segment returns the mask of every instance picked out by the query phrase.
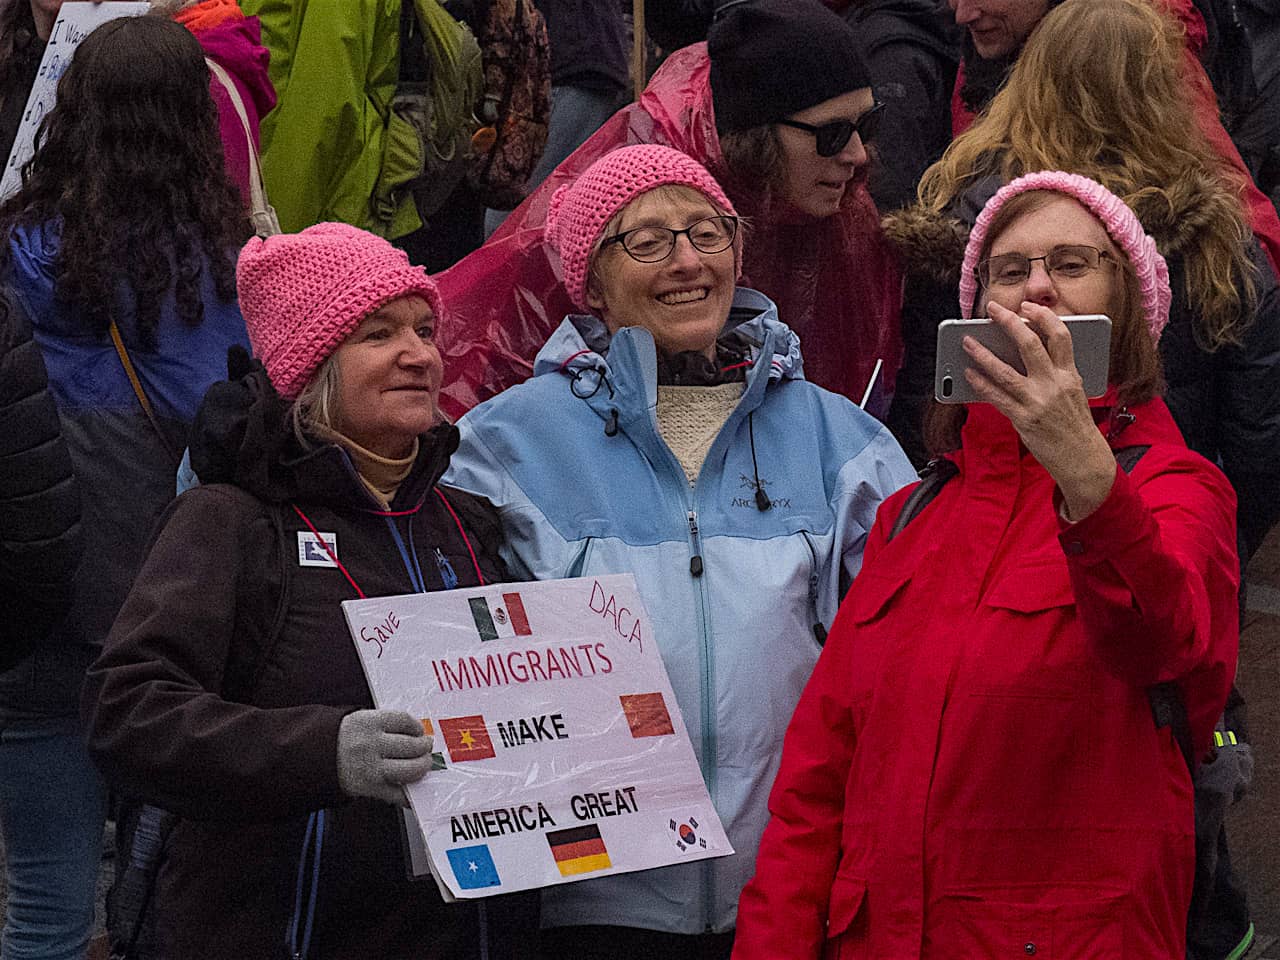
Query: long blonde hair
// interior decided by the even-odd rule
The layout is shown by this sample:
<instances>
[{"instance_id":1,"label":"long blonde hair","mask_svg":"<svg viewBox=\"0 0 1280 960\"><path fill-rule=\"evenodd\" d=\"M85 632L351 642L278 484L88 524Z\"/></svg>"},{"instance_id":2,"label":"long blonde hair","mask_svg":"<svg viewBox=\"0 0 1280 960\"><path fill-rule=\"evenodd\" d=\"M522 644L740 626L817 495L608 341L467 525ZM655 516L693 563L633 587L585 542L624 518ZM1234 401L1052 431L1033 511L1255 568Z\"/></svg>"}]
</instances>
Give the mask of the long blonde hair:
<instances>
[{"instance_id":1,"label":"long blonde hair","mask_svg":"<svg viewBox=\"0 0 1280 960\"><path fill-rule=\"evenodd\" d=\"M1195 337L1209 351L1236 342L1253 318L1256 295L1249 249L1250 233L1242 200L1244 179L1215 151L1194 115L1188 96L1198 81L1186 72L1185 33L1180 25L1147 0L1067 0L1045 16L1025 46L1006 83L983 114L923 176L919 190L921 204L939 214L976 179L996 172L1006 180L1036 170L1061 169L1095 178L1132 207L1165 252L1184 256L1186 297L1196 315ZM1178 224L1180 249L1173 249L1154 221Z\"/></svg>"}]
</instances>

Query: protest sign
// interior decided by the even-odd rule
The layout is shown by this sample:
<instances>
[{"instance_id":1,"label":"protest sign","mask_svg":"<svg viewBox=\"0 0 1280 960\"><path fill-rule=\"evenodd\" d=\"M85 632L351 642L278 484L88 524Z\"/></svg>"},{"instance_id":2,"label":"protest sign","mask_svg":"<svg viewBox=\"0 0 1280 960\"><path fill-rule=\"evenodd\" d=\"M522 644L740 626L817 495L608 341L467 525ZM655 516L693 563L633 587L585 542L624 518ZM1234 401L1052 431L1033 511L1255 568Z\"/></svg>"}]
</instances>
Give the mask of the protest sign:
<instances>
[{"instance_id":1,"label":"protest sign","mask_svg":"<svg viewBox=\"0 0 1280 960\"><path fill-rule=\"evenodd\" d=\"M473 898L733 854L708 794L632 576L626 575L513 584L344 602L343 608L377 707L408 710L434 738L433 770L407 790L436 878L446 898Z\"/></svg>"},{"instance_id":2,"label":"protest sign","mask_svg":"<svg viewBox=\"0 0 1280 960\"><path fill-rule=\"evenodd\" d=\"M65 2L62 6L53 26L35 81L30 92L19 128L0 181L0 200L6 199L21 187L21 168L34 153L35 134L42 119L55 104L57 84L70 62L74 51L88 34L101 24L120 17L146 14L150 6L147 2Z\"/></svg>"}]
</instances>

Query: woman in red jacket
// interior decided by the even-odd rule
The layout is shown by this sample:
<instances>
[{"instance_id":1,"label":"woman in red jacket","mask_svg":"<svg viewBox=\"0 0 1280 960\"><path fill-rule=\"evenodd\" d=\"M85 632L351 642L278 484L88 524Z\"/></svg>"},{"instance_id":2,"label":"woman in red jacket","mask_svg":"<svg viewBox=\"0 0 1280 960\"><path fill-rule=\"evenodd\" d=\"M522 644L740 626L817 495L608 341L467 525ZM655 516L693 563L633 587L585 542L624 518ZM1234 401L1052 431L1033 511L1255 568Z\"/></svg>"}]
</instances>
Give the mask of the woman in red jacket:
<instances>
[{"instance_id":1,"label":"woman in red jacket","mask_svg":"<svg viewBox=\"0 0 1280 960\"><path fill-rule=\"evenodd\" d=\"M1045 172L1023 176L1001 189L979 215L966 249L960 300L966 317L977 304L1017 343L1026 376L967 340L976 370L966 376L984 403L939 408L930 434L957 474L896 538L890 532L912 487L887 501L869 538L865 562L788 730L756 873L740 901L735 958L960 958L1028 956L1097 960L1127 957L1182 959L1194 861L1191 781L1175 736L1153 713L1152 687L1170 682L1186 712L1194 750L1203 751L1232 680L1237 644L1234 495L1218 469L1187 449L1161 399L1156 341L1167 319L1170 296L1165 263L1127 206L1096 182L1069 173ZM1062 315L1104 313L1114 318L1109 389L1103 398L1086 401Z\"/></svg>"}]
</instances>

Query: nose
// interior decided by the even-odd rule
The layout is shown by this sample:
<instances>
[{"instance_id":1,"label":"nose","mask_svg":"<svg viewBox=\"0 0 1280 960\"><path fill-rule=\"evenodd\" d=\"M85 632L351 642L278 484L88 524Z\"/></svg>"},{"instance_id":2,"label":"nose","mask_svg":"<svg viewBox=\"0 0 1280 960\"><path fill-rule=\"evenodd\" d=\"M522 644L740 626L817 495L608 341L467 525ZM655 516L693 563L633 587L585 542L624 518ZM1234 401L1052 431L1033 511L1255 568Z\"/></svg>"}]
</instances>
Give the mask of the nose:
<instances>
[{"instance_id":1,"label":"nose","mask_svg":"<svg viewBox=\"0 0 1280 960\"><path fill-rule=\"evenodd\" d=\"M1042 260L1036 260L1031 262L1031 271L1024 288L1024 300L1044 306L1051 307L1057 302L1058 296L1055 286Z\"/></svg>"},{"instance_id":2,"label":"nose","mask_svg":"<svg viewBox=\"0 0 1280 960\"><path fill-rule=\"evenodd\" d=\"M701 254L694 246L688 234L682 234L676 237L675 245L666 263L669 267L679 270L695 270L701 267Z\"/></svg>"},{"instance_id":3,"label":"nose","mask_svg":"<svg viewBox=\"0 0 1280 960\"><path fill-rule=\"evenodd\" d=\"M868 163L868 154L860 136L855 133L836 157L842 162L848 163L859 169Z\"/></svg>"},{"instance_id":4,"label":"nose","mask_svg":"<svg viewBox=\"0 0 1280 960\"><path fill-rule=\"evenodd\" d=\"M981 11L977 3L972 0L947 0L954 14L955 22L960 25L965 25L975 22L981 16Z\"/></svg>"},{"instance_id":5,"label":"nose","mask_svg":"<svg viewBox=\"0 0 1280 960\"><path fill-rule=\"evenodd\" d=\"M402 367L422 367L431 365L439 354L433 342L422 339L415 329L406 329L401 335L399 343L400 349L397 355L397 360Z\"/></svg>"}]
</instances>

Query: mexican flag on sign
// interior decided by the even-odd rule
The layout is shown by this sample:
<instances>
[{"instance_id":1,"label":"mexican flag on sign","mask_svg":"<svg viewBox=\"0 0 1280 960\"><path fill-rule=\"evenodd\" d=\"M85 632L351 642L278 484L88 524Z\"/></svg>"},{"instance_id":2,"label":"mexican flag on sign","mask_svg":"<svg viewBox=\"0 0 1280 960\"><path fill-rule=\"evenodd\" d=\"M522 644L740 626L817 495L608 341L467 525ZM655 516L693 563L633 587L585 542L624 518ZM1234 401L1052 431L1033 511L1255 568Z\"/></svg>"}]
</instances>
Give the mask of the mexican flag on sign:
<instances>
[{"instance_id":1,"label":"mexican flag on sign","mask_svg":"<svg viewBox=\"0 0 1280 960\"><path fill-rule=\"evenodd\" d=\"M468 599L472 614L480 639L486 641L517 636L528 636L532 633L521 598L518 593L507 593L498 598L477 597Z\"/></svg>"}]
</instances>

